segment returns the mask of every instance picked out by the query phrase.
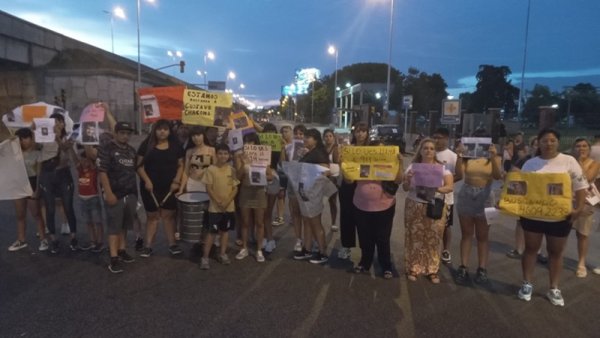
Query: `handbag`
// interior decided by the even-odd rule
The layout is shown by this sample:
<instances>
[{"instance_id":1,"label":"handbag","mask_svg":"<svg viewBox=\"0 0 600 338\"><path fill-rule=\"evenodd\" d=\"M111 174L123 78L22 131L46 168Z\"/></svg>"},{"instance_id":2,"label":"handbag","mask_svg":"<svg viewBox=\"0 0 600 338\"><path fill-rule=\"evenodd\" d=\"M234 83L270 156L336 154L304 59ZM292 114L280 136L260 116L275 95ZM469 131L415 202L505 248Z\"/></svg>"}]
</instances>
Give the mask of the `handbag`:
<instances>
[{"instance_id":1,"label":"handbag","mask_svg":"<svg viewBox=\"0 0 600 338\"><path fill-rule=\"evenodd\" d=\"M387 194L393 196L395 196L399 188L399 184L398 184L393 181L382 181L381 184L382 190Z\"/></svg>"},{"instance_id":2,"label":"handbag","mask_svg":"<svg viewBox=\"0 0 600 338\"><path fill-rule=\"evenodd\" d=\"M434 198L434 200L427 203L426 215L427 217L436 220L442 219L443 211L445 204L444 198Z\"/></svg>"}]
</instances>

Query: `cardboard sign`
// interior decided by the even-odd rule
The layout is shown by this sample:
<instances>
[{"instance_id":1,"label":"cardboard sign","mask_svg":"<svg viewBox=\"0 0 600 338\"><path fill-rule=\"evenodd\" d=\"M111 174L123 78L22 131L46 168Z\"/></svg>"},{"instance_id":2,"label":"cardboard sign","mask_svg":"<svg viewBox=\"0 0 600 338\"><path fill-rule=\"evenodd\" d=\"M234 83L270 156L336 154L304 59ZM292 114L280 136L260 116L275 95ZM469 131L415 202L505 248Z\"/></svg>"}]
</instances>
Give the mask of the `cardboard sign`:
<instances>
[{"instance_id":1,"label":"cardboard sign","mask_svg":"<svg viewBox=\"0 0 600 338\"><path fill-rule=\"evenodd\" d=\"M282 136L278 133L258 133L259 139L261 144L263 145L267 145L271 146L272 151L275 152L281 152L282 150Z\"/></svg>"},{"instance_id":2,"label":"cardboard sign","mask_svg":"<svg viewBox=\"0 0 600 338\"><path fill-rule=\"evenodd\" d=\"M566 173L542 173L520 172L509 172L506 178L499 205L501 210L510 214L527 218L541 219L552 221L558 221L566 219L572 213L572 192L570 176Z\"/></svg>"},{"instance_id":3,"label":"cardboard sign","mask_svg":"<svg viewBox=\"0 0 600 338\"><path fill-rule=\"evenodd\" d=\"M270 163L271 159L271 147L266 145L253 145L245 144L244 147L244 154L247 159L246 163L250 164L252 166L257 166L268 167Z\"/></svg>"},{"instance_id":4,"label":"cardboard sign","mask_svg":"<svg viewBox=\"0 0 600 338\"><path fill-rule=\"evenodd\" d=\"M398 160L399 148L395 146L343 146L340 153L341 161L341 169L344 177L350 180L395 180L399 168L399 162Z\"/></svg>"},{"instance_id":5,"label":"cardboard sign","mask_svg":"<svg viewBox=\"0 0 600 338\"><path fill-rule=\"evenodd\" d=\"M185 124L209 126L215 126L216 112L217 107L230 107L232 104L232 97L231 93L218 93L205 91L186 89L183 95L183 105L182 120Z\"/></svg>"},{"instance_id":6,"label":"cardboard sign","mask_svg":"<svg viewBox=\"0 0 600 338\"><path fill-rule=\"evenodd\" d=\"M444 166L440 164L420 163L411 163L411 169L414 174L412 181L412 186L419 186L431 188L437 188L442 186L443 182Z\"/></svg>"}]
</instances>

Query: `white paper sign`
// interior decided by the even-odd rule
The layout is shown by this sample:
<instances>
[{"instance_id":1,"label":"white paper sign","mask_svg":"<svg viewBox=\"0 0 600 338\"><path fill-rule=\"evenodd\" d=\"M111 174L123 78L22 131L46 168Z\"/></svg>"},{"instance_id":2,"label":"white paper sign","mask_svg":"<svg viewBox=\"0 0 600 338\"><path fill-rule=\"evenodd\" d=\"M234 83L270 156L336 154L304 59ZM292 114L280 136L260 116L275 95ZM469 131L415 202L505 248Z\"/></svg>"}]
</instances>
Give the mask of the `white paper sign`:
<instances>
[{"instance_id":1,"label":"white paper sign","mask_svg":"<svg viewBox=\"0 0 600 338\"><path fill-rule=\"evenodd\" d=\"M55 119L51 118L34 118L35 130L35 142L40 143L51 143L56 141L56 137L54 131Z\"/></svg>"},{"instance_id":2,"label":"white paper sign","mask_svg":"<svg viewBox=\"0 0 600 338\"><path fill-rule=\"evenodd\" d=\"M0 200L10 200L19 199L31 196L33 192L27 176L27 172L25 167L24 160L21 149L19 139L17 138L11 140L6 140L0 144L0 172L3 173L0 177L0 185L3 189L0 189Z\"/></svg>"},{"instance_id":3,"label":"white paper sign","mask_svg":"<svg viewBox=\"0 0 600 338\"><path fill-rule=\"evenodd\" d=\"M248 176L249 181L252 186L266 186L267 184L266 170L267 168L266 167L256 166L250 166L248 173L249 177Z\"/></svg>"},{"instance_id":4,"label":"white paper sign","mask_svg":"<svg viewBox=\"0 0 600 338\"><path fill-rule=\"evenodd\" d=\"M243 134L242 129L234 129L228 131L228 143L230 148L232 152L234 152L243 148Z\"/></svg>"},{"instance_id":5,"label":"white paper sign","mask_svg":"<svg viewBox=\"0 0 600 338\"><path fill-rule=\"evenodd\" d=\"M271 160L271 146L265 145L257 145L247 144L243 146L244 150L244 154L247 159L246 163L251 164L249 165L254 166L269 167Z\"/></svg>"},{"instance_id":6,"label":"white paper sign","mask_svg":"<svg viewBox=\"0 0 600 338\"><path fill-rule=\"evenodd\" d=\"M80 132L80 136L81 144L86 145L99 145L99 132L100 130L97 121L88 121L81 123Z\"/></svg>"},{"instance_id":7,"label":"white paper sign","mask_svg":"<svg viewBox=\"0 0 600 338\"><path fill-rule=\"evenodd\" d=\"M485 158L489 157L489 149L492 142L491 138L464 137L462 137L461 142L465 149L463 156L470 158Z\"/></svg>"}]
</instances>

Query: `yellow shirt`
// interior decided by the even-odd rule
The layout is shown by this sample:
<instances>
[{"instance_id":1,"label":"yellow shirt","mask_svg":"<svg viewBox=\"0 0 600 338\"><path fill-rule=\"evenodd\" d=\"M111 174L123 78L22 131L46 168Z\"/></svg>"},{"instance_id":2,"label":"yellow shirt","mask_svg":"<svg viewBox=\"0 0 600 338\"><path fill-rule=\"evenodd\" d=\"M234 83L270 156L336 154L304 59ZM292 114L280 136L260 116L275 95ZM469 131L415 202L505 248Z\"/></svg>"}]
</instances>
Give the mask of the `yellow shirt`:
<instances>
[{"instance_id":1,"label":"yellow shirt","mask_svg":"<svg viewBox=\"0 0 600 338\"><path fill-rule=\"evenodd\" d=\"M217 198L222 199L228 198L236 186L240 183L236 177L234 168L227 164L221 167L217 167L216 165L210 165L206 171L202 178L202 182L208 186L212 185L213 191ZM224 211L219 209L214 201L211 198L208 211L212 213L227 212L235 212L235 204L233 200L228 204Z\"/></svg>"},{"instance_id":2,"label":"yellow shirt","mask_svg":"<svg viewBox=\"0 0 600 338\"><path fill-rule=\"evenodd\" d=\"M476 159L470 159L465 162L465 173L464 175L465 179L478 177L483 180L488 181L492 179L492 164L490 159L484 158L478 158Z\"/></svg>"}]
</instances>

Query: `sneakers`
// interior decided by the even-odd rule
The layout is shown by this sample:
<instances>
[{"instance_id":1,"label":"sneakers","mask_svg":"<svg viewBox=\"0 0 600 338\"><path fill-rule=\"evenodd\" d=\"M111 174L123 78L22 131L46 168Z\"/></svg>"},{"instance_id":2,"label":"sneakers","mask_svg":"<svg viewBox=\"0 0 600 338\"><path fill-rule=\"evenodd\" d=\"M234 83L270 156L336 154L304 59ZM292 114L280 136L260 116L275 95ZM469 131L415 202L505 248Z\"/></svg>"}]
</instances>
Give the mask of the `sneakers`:
<instances>
[{"instance_id":1,"label":"sneakers","mask_svg":"<svg viewBox=\"0 0 600 338\"><path fill-rule=\"evenodd\" d=\"M564 306L564 300L562 296L561 291L558 289L550 289L546 294L546 296L554 306Z\"/></svg>"},{"instance_id":2,"label":"sneakers","mask_svg":"<svg viewBox=\"0 0 600 338\"><path fill-rule=\"evenodd\" d=\"M90 242L88 242L82 245L80 245L77 247L83 251L87 251L95 247L95 245Z\"/></svg>"},{"instance_id":3,"label":"sneakers","mask_svg":"<svg viewBox=\"0 0 600 338\"><path fill-rule=\"evenodd\" d=\"M145 248L143 248L140 252L140 256L144 258L147 258L151 256L153 252L153 250L151 248L147 247Z\"/></svg>"},{"instance_id":4,"label":"sneakers","mask_svg":"<svg viewBox=\"0 0 600 338\"><path fill-rule=\"evenodd\" d=\"M280 226L284 224L285 224L285 222L283 217L276 217L272 222L272 226Z\"/></svg>"},{"instance_id":5,"label":"sneakers","mask_svg":"<svg viewBox=\"0 0 600 338\"><path fill-rule=\"evenodd\" d=\"M469 277L467 269L464 265L462 265L458 267L455 278L455 282L462 285L466 284L469 279Z\"/></svg>"},{"instance_id":6,"label":"sneakers","mask_svg":"<svg viewBox=\"0 0 600 338\"><path fill-rule=\"evenodd\" d=\"M169 250L170 254L176 256L174 255L178 255L184 252L183 251L177 244L175 244L171 246L170 245Z\"/></svg>"},{"instance_id":7,"label":"sneakers","mask_svg":"<svg viewBox=\"0 0 600 338\"><path fill-rule=\"evenodd\" d=\"M237 260L241 260L249 256L248 251L247 249L241 249L235 257Z\"/></svg>"},{"instance_id":8,"label":"sneakers","mask_svg":"<svg viewBox=\"0 0 600 338\"><path fill-rule=\"evenodd\" d=\"M310 258L309 262L313 264L322 264L327 262L328 261L328 257L320 252L315 254Z\"/></svg>"},{"instance_id":9,"label":"sneakers","mask_svg":"<svg viewBox=\"0 0 600 338\"><path fill-rule=\"evenodd\" d=\"M218 257L218 261L222 264L225 265L230 265L231 263L231 262L227 254L223 254Z\"/></svg>"},{"instance_id":10,"label":"sneakers","mask_svg":"<svg viewBox=\"0 0 600 338\"><path fill-rule=\"evenodd\" d=\"M77 251L79 247L78 244L78 242L76 238L72 238L70 242L69 248L70 246L71 251Z\"/></svg>"},{"instance_id":11,"label":"sneakers","mask_svg":"<svg viewBox=\"0 0 600 338\"><path fill-rule=\"evenodd\" d=\"M59 246L60 244L58 240L55 240L50 243L50 253L53 254L57 254L59 251Z\"/></svg>"},{"instance_id":12,"label":"sneakers","mask_svg":"<svg viewBox=\"0 0 600 338\"><path fill-rule=\"evenodd\" d=\"M211 269L210 268L209 259L203 257L201 258L200 269L205 270Z\"/></svg>"},{"instance_id":13,"label":"sneakers","mask_svg":"<svg viewBox=\"0 0 600 338\"><path fill-rule=\"evenodd\" d=\"M591 271L595 274L600 275L600 267L599 268L595 268Z\"/></svg>"},{"instance_id":14,"label":"sneakers","mask_svg":"<svg viewBox=\"0 0 600 338\"><path fill-rule=\"evenodd\" d=\"M135 261L135 259L126 252L127 251L123 249L118 251L118 256L122 262L129 263L131 263Z\"/></svg>"},{"instance_id":15,"label":"sneakers","mask_svg":"<svg viewBox=\"0 0 600 338\"><path fill-rule=\"evenodd\" d=\"M303 244L301 239L297 239L296 243L294 247L294 251L297 252L301 252L303 249Z\"/></svg>"},{"instance_id":16,"label":"sneakers","mask_svg":"<svg viewBox=\"0 0 600 338\"><path fill-rule=\"evenodd\" d=\"M70 234L70 229L68 223L63 223L61 226L61 233L62 235L66 235Z\"/></svg>"},{"instance_id":17,"label":"sneakers","mask_svg":"<svg viewBox=\"0 0 600 338\"><path fill-rule=\"evenodd\" d=\"M334 232L340 231L339 230L339 226L335 225L332 225L331 227L331 231Z\"/></svg>"},{"instance_id":18,"label":"sneakers","mask_svg":"<svg viewBox=\"0 0 600 338\"><path fill-rule=\"evenodd\" d=\"M104 248L103 243L97 243L92 247L91 251L95 253L100 253L104 251Z\"/></svg>"},{"instance_id":19,"label":"sneakers","mask_svg":"<svg viewBox=\"0 0 600 338\"><path fill-rule=\"evenodd\" d=\"M8 251L12 252L20 250L27 247L28 245L26 242L17 240L10 246L9 245Z\"/></svg>"},{"instance_id":20,"label":"sneakers","mask_svg":"<svg viewBox=\"0 0 600 338\"><path fill-rule=\"evenodd\" d=\"M42 251L46 251L50 248L49 247L47 239L42 239L44 240L40 241L40 246L39 244L38 250L44 252Z\"/></svg>"},{"instance_id":21,"label":"sneakers","mask_svg":"<svg viewBox=\"0 0 600 338\"><path fill-rule=\"evenodd\" d=\"M475 279L475 283L481 284L485 284L489 282L489 280L487 274L487 270L484 268L479 267L477 270Z\"/></svg>"},{"instance_id":22,"label":"sneakers","mask_svg":"<svg viewBox=\"0 0 600 338\"><path fill-rule=\"evenodd\" d=\"M451 255L449 251L447 250L443 250L441 254L441 261L446 264L450 264L451 262Z\"/></svg>"},{"instance_id":23,"label":"sneakers","mask_svg":"<svg viewBox=\"0 0 600 338\"><path fill-rule=\"evenodd\" d=\"M515 249L513 249L506 253L506 256L513 259L519 259L521 258L521 254Z\"/></svg>"},{"instance_id":24,"label":"sneakers","mask_svg":"<svg viewBox=\"0 0 600 338\"><path fill-rule=\"evenodd\" d=\"M538 254L537 257L537 262L544 265L548 263L548 257L541 254Z\"/></svg>"},{"instance_id":25,"label":"sneakers","mask_svg":"<svg viewBox=\"0 0 600 338\"><path fill-rule=\"evenodd\" d=\"M121 273L125 270L123 270L123 265L119 259L119 257L112 257L111 260L110 264L108 266L109 271L115 274Z\"/></svg>"},{"instance_id":26,"label":"sneakers","mask_svg":"<svg viewBox=\"0 0 600 338\"><path fill-rule=\"evenodd\" d=\"M296 260L305 260L310 259L312 258L312 254L308 251L303 248L302 249L301 251L296 253L293 258Z\"/></svg>"},{"instance_id":27,"label":"sneakers","mask_svg":"<svg viewBox=\"0 0 600 338\"><path fill-rule=\"evenodd\" d=\"M525 301L530 301L533 289L533 285L526 281L524 281L521 287L518 292L518 298Z\"/></svg>"},{"instance_id":28,"label":"sneakers","mask_svg":"<svg viewBox=\"0 0 600 338\"><path fill-rule=\"evenodd\" d=\"M256 261L260 263L261 263L265 262L265 258L262 252L262 250L258 250L256 254Z\"/></svg>"},{"instance_id":29,"label":"sneakers","mask_svg":"<svg viewBox=\"0 0 600 338\"><path fill-rule=\"evenodd\" d=\"M342 247L338 252L338 258L341 259L349 259L351 256L351 249L349 248Z\"/></svg>"},{"instance_id":30,"label":"sneakers","mask_svg":"<svg viewBox=\"0 0 600 338\"><path fill-rule=\"evenodd\" d=\"M221 235L217 234L214 239L213 243L215 247L219 248L220 246L220 236Z\"/></svg>"},{"instance_id":31,"label":"sneakers","mask_svg":"<svg viewBox=\"0 0 600 338\"><path fill-rule=\"evenodd\" d=\"M274 252L273 251L276 247L276 242L273 240L269 240L266 245L264 250L268 253Z\"/></svg>"},{"instance_id":32,"label":"sneakers","mask_svg":"<svg viewBox=\"0 0 600 338\"><path fill-rule=\"evenodd\" d=\"M142 238L138 237L135 241L135 250L139 252L143 250L144 248L144 242Z\"/></svg>"}]
</instances>

